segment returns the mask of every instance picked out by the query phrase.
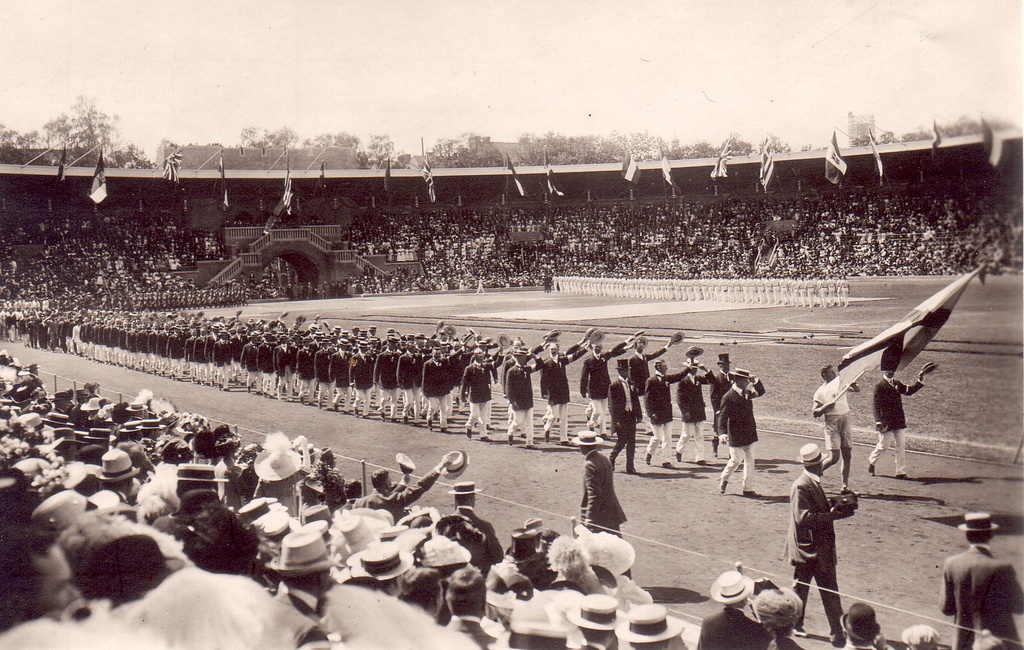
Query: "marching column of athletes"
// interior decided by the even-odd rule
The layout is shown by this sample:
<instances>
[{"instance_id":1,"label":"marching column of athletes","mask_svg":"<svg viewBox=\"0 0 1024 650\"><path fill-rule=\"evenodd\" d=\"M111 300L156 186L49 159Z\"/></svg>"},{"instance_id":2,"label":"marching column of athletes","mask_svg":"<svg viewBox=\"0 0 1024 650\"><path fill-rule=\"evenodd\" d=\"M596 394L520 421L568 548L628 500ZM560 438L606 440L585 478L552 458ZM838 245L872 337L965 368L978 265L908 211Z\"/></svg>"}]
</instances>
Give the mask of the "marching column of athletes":
<instances>
[{"instance_id":1,"label":"marching column of athletes","mask_svg":"<svg viewBox=\"0 0 1024 650\"><path fill-rule=\"evenodd\" d=\"M784 279L776 278L708 279L656 279L577 277L557 277L553 279L554 289L563 293L656 300L733 302L768 305L814 307L849 307L850 286L846 279Z\"/></svg>"}]
</instances>

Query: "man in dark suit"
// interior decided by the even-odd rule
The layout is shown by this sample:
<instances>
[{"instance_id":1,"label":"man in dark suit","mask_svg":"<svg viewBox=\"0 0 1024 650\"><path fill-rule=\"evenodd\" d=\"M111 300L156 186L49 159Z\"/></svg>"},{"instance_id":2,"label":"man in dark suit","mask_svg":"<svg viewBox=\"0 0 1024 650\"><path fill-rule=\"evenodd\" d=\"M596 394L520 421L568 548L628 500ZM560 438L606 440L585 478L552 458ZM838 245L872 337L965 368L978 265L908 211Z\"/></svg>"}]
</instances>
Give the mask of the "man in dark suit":
<instances>
[{"instance_id":1,"label":"man in dark suit","mask_svg":"<svg viewBox=\"0 0 1024 650\"><path fill-rule=\"evenodd\" d=\"M722 610L703 619L701 623L697 650L765 650L768 646L771 637L761 624L745 615L744 609L754 590L754 581L738 571L732 570L724 573L718 577L711 587L711 598L724 606Z\"/></svg>"},{"instance_id":2,"label":"man in dark suit","mask_svg":"<svg viewBox=\"0 0 1024 650\"><path fill-rule=\"evenodd\" d=\"M644 397L646 413L652 426L653 432L652 438L646 449L646 464L651 465L653 455L660 445L663 458L662 466L667 467L672 467L669 458L672 436L670 427L673 420L673 409L670 384L680 381L688 373L686 369L679 373L667 375L667 365L663 359L659 359L654 364L655 374L648 379Z\"/></svg>"},{"instance_id":3,"label":"man in dark suit","mask_svg":"<svg viewBox=\"0 0 1024 650\"><path fill-rule=\"evenodd\" d=\"M559 428L559 444L569 445L568 430L568 405L570 401L570 392L566 370L566 366L586 354L587 350L584 346L585 339L571 346L562 355L557 341L550 340L546 343L550 357L540 361L540 391L542 398L547 399L547 409L543 419L545 441L549 440L551 428L557 420Z\"/></svg>"},{"instance_id":4,"label":"man in dark suit","mask_svg":"<svg viewBox=\"0 0 1024 650\"><path fill-rule=\"evenodd\" d=\"M625 448L626 458L626 474L637 474L634 464L636 441L636 424L642 420L639 392L629 378L629 363L627 359L618 359L617 364L617 378L610 383L608 399L612 430L616 437L616 444L611 453L610 459L613 469L617 457Z\"/></svg>"},{"instance_id":5,"label":"man in dark suit","mask_svg":"<svg viewBox=\"0 0 1024 650\"><path fill-rule=\"evenodd\" d=\"M589 400L589 406L590 416L588 422L588 428L602 434L607 431L607 403L610 380L607 363L611 359L624 353L628 342L623 341L610 350L604 351L601 343L591 344L592 356L585 358L581 369L580 388L581 396Z\"/></svg>"},{"instance_id":6,"label":"man in dark suit","mask_svg":"<svg viewBox=\"0 0 1024 650\"><path fill-rule=\"evenodd\" d=\"M580 520L587 528L594 532L606 532L619 535L620 526L628 520L620 505L614 490L612 463L600 453L599 447L604 441L592 431L583 431L572 442L578 445L585 458L584 491L581 503Z\"/></svg>"},{"instance_id":7,"label":"man in dark suit","mask_svg":"<svg viewBox=\"0 0 1024 650\"><path fill-rule=\"evenodd\" d=\"M876 428L880 439L869 456L868 470L871 475L875 475L875 465L887 447L894 443L896 449L895 478L907 480L905 438L906 421L901 396L911 396L923 388L923 379L926 374L935 368L935 364L927 364L918 374L917 381L909 386L895 379L895 372L891 370L883 370L881 379L876 386L874 396L874 411Z\"/></svg>"},{"instance_id":8,"label":"man in dark suit","mask_svg":"<svg viewBox=\"0 0 1024 650\"><path fill-rule=\"evenodd\" d=\"M720 412L722 399L731 387L732 383L728 376L731 367L730 358L728 353L719 354L718 369L712 369L707 376L710 387L710 397L713 413L712 423L713 427L712 450L713 455L717 458L721 433L718 423L718 417Z\"/></svg>"},{"instance_id":9,"label":"man in dark suit","mask_svg":"<svg viewBox=\"0 0 1024 650\"><path fill-rule=\"evenodd\" d=\"M765 390L761 382L748 371L738 368L730 372L729 376L733 383L732 387L722 399L721 411L719 417L720 432L728 437L729 459L720 477L719 490L721 494L725 493L729 479L742 462L743 466L743 496L756 496L752 483L755 462L753 446L758 440L752 404L752 399L763 395Z\"/></svg>"},{"instance_id":10,"label":"man in dark suit","mask_svg":"<svg viewBox=\"0 0 1024 650\"><path fill-rule=\"evenodd\" d=\"M687 438L692 438L695 449L695 462L699 465L706 465L705 450L702 425L706 418L706 407L703 396L703 385L708 384L709 369L695 360L703 353L703 349L696 346L690 346L686 353L687 361L685 377L677 384L677 399L681 415L682 427L676 447L676 462L682 462L682 452Z\"/></svg>"},{"instance_id":11,"label":"man in dark suit","mask_svg":"<svg viewBox=\"0 0 1024 650\"><path fill-rule=\"evenodd\" d=\"M976 631L989 630L994 636L1016 644L1008 647L1022 647L1012 615L1024 613L1024 595L1011 563L995 558L988 545L998 526L992 522L989 513L966 513L964 523L958 527L966 533L970 546L967 551L949 558L945 562L941 610L945 615L953 615L956 628L952 645L953 650L969 650L973 645Z\"/></svg>"},{"instance_id":12,"label":"man in dark suit","mask_svg":"<svg viewBox=\"0 0 1024 650\"><path fill-rule=\"evenodd\" d=\"M453 495L456 506L456 514L466 517L484 536L483 550L480 556L474 563L480 571L486 573L492 566L501 562L504 556L501 543L492 523L480 516L475 509L476 494L480 492L476 487L474 482L467 481L455 484L449 494Z\"/></svg>"},{"instance_id":13,"label":"man in dark suit","mask_svg":"<svg viewBox=\"0 0 1024 650\"><path fill-rule=\"evenodd\" d=\"M815 443L808 443L801 448L799 459L804 464L804 471L793 483L790 495L791 515L786 547L787 558L794 567L795 590L805 606L794 629L797 636L806 636L803 630L803 621L811 580L816 581L830 627L831 639L834 646L841 647L846 642L841 620L843 613L836 576L837 551L833 521L848 516L830 505L820 484L823 461L820 449Z\"/></svg>"},{"instance_id":14,"label":"man in dark suit","mask_svg":"<svg viewBox=\"0 0 1024 650\"><path fill-rule=\"evenodd\" d=\"M464 369L461 383L460 394L463 401L470 403L470 413L466 425L466 434L468 438L472 438L473 428L476 423L480 424L482 440L488 440L491 421L492 382L497 380L497 372L483 348L477 347L473 352L471 363Z\"/></svg>"}]
</instances>

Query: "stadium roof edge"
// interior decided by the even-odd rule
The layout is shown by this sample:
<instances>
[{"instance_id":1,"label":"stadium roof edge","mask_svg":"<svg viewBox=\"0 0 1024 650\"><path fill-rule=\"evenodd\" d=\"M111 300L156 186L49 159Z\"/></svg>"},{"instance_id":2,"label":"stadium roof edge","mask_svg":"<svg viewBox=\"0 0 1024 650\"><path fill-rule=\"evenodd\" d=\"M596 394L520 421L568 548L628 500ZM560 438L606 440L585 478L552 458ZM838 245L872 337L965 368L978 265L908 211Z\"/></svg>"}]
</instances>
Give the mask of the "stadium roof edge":
<instances>
[{"instance_id":1,"label":"stadium roof edge","mask_svg":"<svg viewBox=\"0 0 1024 650\"><path fill-rule=\"evenodd\" d=\"M509 173L505 167L487 167L483 168L436 168L431 171L435 177L479 176L499 176ZM0 164L0 175L51 176L56 174L56 166ZM620 170L622 163L610 163L567 165L551 165L555 173L579 173L610 172ZM226 169L225 174L227 179L285 179L285 169L267 170L236 170ZM334 170L327 169L324 176L329 179L345 178L356 179L384 178L385 171L380 169L356 169ZM121 169L109 167L105 170L107 176L113 178L162 179L162 169ZM930 150L931 140L876 145L880 154ZM938 148L945 149L982 143L982 134L945 137ZM805 160L824 157L825 149L775 154L775 162ZM717 158L669 160L672 168L713 167ZM200 171L180 170L181 179L219 179L218 169L205 169ZM1022 140L1022 130L1014 128L995 131L994 135L1005 140ZM730 165L759 163L761 156L757 154L730 157ZM94 167L67 167L65 175L80 177L93 176ZM291 170L292 179L318 179L321 171L317 168L306 171ZM418 169L391 169L391 175L396 178L420 177L423 173ZM516 167L517 173L522 175L545 174L545 167L538 165ZM840 149L844 156L872 155L870 146ZM637 163L641 170L661 170L661 161L646 161Z\"/></svg>"}]
</instances>

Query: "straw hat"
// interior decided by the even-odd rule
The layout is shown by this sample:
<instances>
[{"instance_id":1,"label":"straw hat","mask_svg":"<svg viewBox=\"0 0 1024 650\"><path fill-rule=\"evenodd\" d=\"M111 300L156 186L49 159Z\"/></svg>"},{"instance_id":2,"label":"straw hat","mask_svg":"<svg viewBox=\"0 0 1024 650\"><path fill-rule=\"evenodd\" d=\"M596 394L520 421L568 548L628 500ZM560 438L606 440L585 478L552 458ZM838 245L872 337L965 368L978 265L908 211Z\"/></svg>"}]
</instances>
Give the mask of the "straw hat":
<instances>
[{"instance_id":1,"label":"straw hat","mask_svg":"<svg viewBox=\"0 0 1024 650\"><path fill-rule=\"evenodd\" d=\"M412 554L401 550L394 543L383 543L350 556L346 562L351 571L351 577L367 577L382 581L392 579L406 572L412 567L414 562Z\"/></svg>"},{"instance_id":2,"label":"straw hat","mask_svg":"<svg viewBox=\"0 0 1024 650\"><path fill-rule=\"evenodd\" d=\"M573 444L580 446L596 446L604 443L605 440L592 431L587 430L579 432L577 436L572 439Z\"/></svg>"},{"instance_id":3,"label":"straw hat","mask_svg":"<svg viewBox=\"0 0 1024 650\"><path fill-rule=\"evenodd\" d=\"M88 503L86 497L72 490L63 490L45 499L32 513L32 522L36 525L53 532L63 530L71 525L77 517L87 510Z\"/></svg>"},{"instance_id":4,"label":"straw hat","mask_svg":"<svg viewBox=\"0 0 1024 650\"><path fill-rule=\"evenodd\" d=\"M288 533L282 541L280 554L279 558L267 564L269 568L284 576L300 576L323 571L329 569L334 565L328 554L328 550L321 534L311 530Z\"/></svg>"},{"instance_id":5,"label":"straw hat","mask_svg":"<svg viewBox=\"0 0 1024 650\"><path fill-rule=\"evenodd\" d=\"M469 563L471 558L470 551L449 538L441 536L435 536L425 542L421 548L420 553L422 558L421 563L424 567L436 568L456 566L461 566Z\"/></svg>"},{"instance_id":6,"label":"straw hat","mask_svg":"<svg viewBox=\"0 0 1024 650\"><path fill-rule=\"evenodd\" d=\"M101 462L102 472L99 477L100 481L107 482L113 482L118 481L136 476L139 472L139 468L133 467L131 459L127 452L117 448L113 448L106 452L102 457Z\"/></svg>"},{"instance_id":7,"label":"straw hat","mask_svg":"<svg viewBox=\"0 0 1024 650\"><path fill-rule=\"evenodd\" d=\"M682 620L667 615L667 610L663 605L653 604L636 605L628 612L628 620L616 627L616 635L619 640L631 643L649 643L667 640L681 635L684 627Z\"/></svg>"},{"instance_id":8,"label":"straw hat","mask_svg":"<svg viewBox=\"0 0 1024 650\"><path fill-rule=\"evenodd\" d=\"M991 521L991 516L989 513L977 512L966 513L964 523L958 525L959 530L967 532L978 532L989 531L993 532L999 529L999 526Z\"/></svg>"},{"instance_id":9,"label":"straw hat","mask_svg":"<svg viewBox=\"0 0 1024 650\"><path fill-rule=\"evenodd\" d=\"M592 594L584 597L577 608L569 610L566 614L566 618L577 627L598 630L614 630L620 622L617 615L618 601L615 597L603 594Z\"/></svg>"},{"instance_id":10,"label":"straw hat","mask_svg":"<svg viewBox=\"0 0 1024 650\"><path fill-rule=\"evenodd\" d=\"M807 443L800 448L798 459L804 466L813 465L822 462L822 456L819 446L813 443Z\"/></svg>"},{"instance_id":11,"label":"straw hat","mask_svg":"<svg viewBox=\"0 0 1024 650\"><path fill-rule=\"evenodd\" d=\"M254 471L260 479L267 481L281 481L289 478L301 469L301 456L290 447L286 449L264 450L258 455L253 464Z\"/></svg>"},{"instance_id":12,"label":"straw hat","mask_svg":"<svg viewBox=\"0 0 1024 650\"><path fill-rule=\"evenodd\" d=\"M733 604L741 602L754 593L754 580L734 570L725 572L718 577L713 584L710 591L712 599L723 604Z\"/></svg>"}]
</instances>

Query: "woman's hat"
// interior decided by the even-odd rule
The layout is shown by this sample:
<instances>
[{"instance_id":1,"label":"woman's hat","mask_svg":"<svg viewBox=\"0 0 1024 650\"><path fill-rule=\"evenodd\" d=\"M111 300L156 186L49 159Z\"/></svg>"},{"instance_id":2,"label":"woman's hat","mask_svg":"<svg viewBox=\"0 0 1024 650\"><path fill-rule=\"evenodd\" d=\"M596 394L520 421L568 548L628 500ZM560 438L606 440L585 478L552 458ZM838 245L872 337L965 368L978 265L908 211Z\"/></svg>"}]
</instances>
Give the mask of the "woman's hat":
<instances>
[{"instance_id":1,"label":"woman's hat","mask_svg":"<svg viewBox=\"0 0 1024 650\"><path fill-rule=\"evenodd\" d=\"M63 530L70 526L77 518L87 510L88 503L86 497L73 490L63 490L45 499L32 513L31 519L34 524L46 530L54 532Z\"/></svg>"},{"instance_id":2,"label":"woman's hat","mask_svg":"<svg viewBox=\"0 0 1024 650\"><path fill-rule=\"evenodd\" d=\"M720 603L727 604L739 603L754 593L754 581L750 578L737 571L733 570L721 574L712 585L710 593L713 600Z\"/></svg>"},{"instance_id":3,"label":"woman's hat","mask_svg":"<svg viewBox=\"0 0 1024 650\"><path fill-rule=\"evenodd\" d=\"M575 530L579 542L590 557L590 565L605 568L612 574L616 576L625 574L634 564L636 557L636 552L632 544L626 540L606 532L594 533L582 525L578 525Z\"/></svg>"},{"instance_id":4,"label":"woman's hat","mask_svg":"<svg viewBox=\"0 0 1024 650\"><path fill-rule=\"evenodd\" d=\"M85 404L81 405L80 410L87 412L98 412L101 408L101 397L96 396L89 399Z\"/></svg>"},{"instance_id":5,"label":"woman's hat","mask_svg":"<svg viewBox=\"0 0 1024 650\"><path fill-rule=\"evenodd\" d=\"M301 469L301 456L291 448L286 450L264 450L258 455L253 464L254 470L259 478L268 481L280 481L289 478Z\"/></svg>"},{"instance_id":6,"label":"woman's hat","mask_svg":"<svg viewBox=\"0 0 1024 650\"><path fill-rule=\"evenodd\" d=\"M393 543L383 543L359 552L349 557L346 562L350 568L352 577L367 577L382 581L392 579L404 573L413 566L413 554L401 550Z\"/></svg>"},{"instance_id":7,"label":"woman's hat","mask_svg":"<svg viewBox=\"0 0 1024 650\"><path fill-rule=\"evenodd\" d=\"M269 562L267 567L284 576L300 576L330 569L334 564L328 555L328 551L322 535L310 530L288 533L282 541L279 559Z\"/></svg>"},{"instance_id":8,"label":"woman's hat","mask_svg":"<svg viewBox=\"0 0 1024 650\"><path fill-rule=\"evenodd\" d=\"M863 603L855 603L841 619L843 628L850 639L856 642L864 643L872 641L877 637L881 630L872 607Z\"/></svg>"},{"instance_id":9,"label":"woman's hat","mask_svg":"<svg viewBox=\"0 0 1024 650\"><path fill-rule=\"evenodd\" d=\"M572 623L578 627L596 630L615 630L619 623L617 612L618 606L618 599L612 596L603 594L591 594L584 597L577 608L569 610L566 614L566 618Z\"/></svg>"},{"instance_id":10,"label":"woman's hat","mask_svg":"<svg viewBox=\"0 0 1024 650\"><path fill-rule=\"evenodd\" d=\"M999 529L999 526L991 521L991 517L990 513L976 512L965 514L965 521L957 527L962 531L971 532L995 531Z\"/></svg>"},{"instance_id":11,"label":"woman's hat","mask_svg":"<svg viewBox=\"0 0 1024 650\"><path fill-rule=\"evenodd\" d=\"M446 537L438 535L431 538L424 543L420 549L421 565L425 567L434 568L461 566L469 563L471 558L470 551L456 542Z\"/></svg>"},{"instance_id":12,"label":"woman's hat","mask_svg":"<svg viewBox=\"0 0 1024 650\"><path fill-rule=\"evenodd\" d=\"M104 482L113 482L133 477L139 473L139 469L133 467L131 459L127 452L117 448L113 448L108 451L102 456L101 463L102 472L99 479Z\"/></svg>"},{"instance_id":13,"label":"woman's hat","mask_svg":"<svg viewBox=\"0 0 1024 650\"><path fill-rule=\"evenodd\" d=\"M616 635L618 639L631 643L649 643L666 640L681 635L684 625L681 620L667 615L667 610L663 605L653 604L635 605L628 613L628 620L616 627Z\"/></svg>"}]
</instances>

